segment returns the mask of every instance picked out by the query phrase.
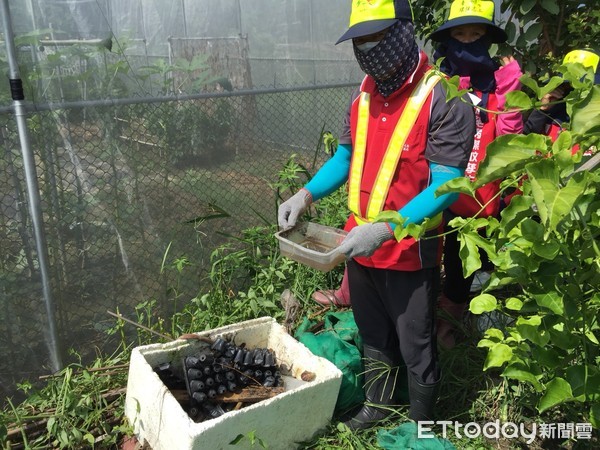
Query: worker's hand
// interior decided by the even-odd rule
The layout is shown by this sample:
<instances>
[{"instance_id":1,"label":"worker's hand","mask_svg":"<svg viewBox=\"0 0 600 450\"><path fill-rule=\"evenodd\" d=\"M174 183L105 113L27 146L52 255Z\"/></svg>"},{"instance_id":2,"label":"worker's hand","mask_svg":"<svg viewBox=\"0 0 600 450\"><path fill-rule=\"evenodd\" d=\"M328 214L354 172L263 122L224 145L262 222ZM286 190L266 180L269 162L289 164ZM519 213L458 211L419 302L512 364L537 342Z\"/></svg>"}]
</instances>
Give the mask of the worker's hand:
<instances>
[{"instance_id":1,"label":"worker's hand","mask_svg":"<svg viewBox=\"0 0 600 450\"><path fill-rule=\"evenodd\" d=\"M291 229L296 223L298 219L304 212L312 202L312 197L309 191L303 188L289 199L280 205L278 211L278 225L283 230Z\"/></svg>"},{"instance_id":2,"label":"worker's hand","mask_svg":"<svg viewBox=\"0 0 600 450\"><path fill-rule=\"evenodd\" d=\"M501 66L505 66L509 64L514 61L515 61L515 59L512 55L508 55L506 56L501 56L500 58L500 62Z\"/></svg>"},{"instance_id":3,"label":"worker's hand","mask_svg":"<svg viewBox=\"0 0 600 450\"><path fill-rule=\"evenodd\" d=\"M347 259L359 256L370 256L386 241L393 238L394 234L388 224L383 222L369 223L355 227L351 230L338 248L339 252L344 253Z\"/></svg>"}]
</instances>

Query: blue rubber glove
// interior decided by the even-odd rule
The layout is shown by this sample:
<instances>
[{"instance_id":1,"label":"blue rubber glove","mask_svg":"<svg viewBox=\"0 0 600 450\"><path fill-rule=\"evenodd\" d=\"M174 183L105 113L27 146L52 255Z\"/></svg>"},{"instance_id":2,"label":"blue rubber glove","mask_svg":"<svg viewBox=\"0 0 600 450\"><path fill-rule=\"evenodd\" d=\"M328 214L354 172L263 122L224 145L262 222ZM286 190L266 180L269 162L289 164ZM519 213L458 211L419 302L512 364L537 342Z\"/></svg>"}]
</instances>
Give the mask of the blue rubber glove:
<instances>
[{"instance_id":1,"label":"blue rubber glove","mask_svg":"<svg viewBox=\"0 0 600 450\"><path fill-rule=\"evenodd\" d=\"M311 193L306 189L302 188L289 199L280 205L278 211L278 225L283 231L291 228L296 224L298 219L310 205L312 201Z\"/></svg>"},{"instance_id":2,"label":"blue rubber glove","mask_svg":"<svg viewBox=\"0 0 600 450\"><path fill-rule=\"evenodd\" d=\"M368 223L355 227L351 230L338 248L339 252L344 253L347 259L359 256L370 256L387 240L394 238L394 235L389 225L383 222L377 222L375 223Z\"/></svg>"}]
</instances>

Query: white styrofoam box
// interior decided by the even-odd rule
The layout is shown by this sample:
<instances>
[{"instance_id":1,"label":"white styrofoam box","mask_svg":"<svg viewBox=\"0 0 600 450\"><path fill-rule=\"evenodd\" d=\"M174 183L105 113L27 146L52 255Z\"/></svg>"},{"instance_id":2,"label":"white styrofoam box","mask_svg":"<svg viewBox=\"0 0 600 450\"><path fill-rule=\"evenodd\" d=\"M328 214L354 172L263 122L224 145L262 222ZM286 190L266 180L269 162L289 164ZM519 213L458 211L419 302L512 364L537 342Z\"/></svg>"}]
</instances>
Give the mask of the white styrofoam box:
<instances>
[{"instance_id":1,"label":"white styrofoam box","mask_svg":"<svg viewBox=\"0 0 600 450\"><path fill-rule=\"evenodd\" d=\"M197 423L193 421L153 370L158 365L168 362L175 363L184 357L195 353L199 347L207 344L194 340L177 340L164 344L153 344L133 349L130 362L125 408L125 413L141 444L147 444L154 450L244 449L255 448L249 439L251 435L265 443L269 449L289 450L298 447L299 443L311 440L331 421L342 378L342 372L328 360L314 355L306 347L291 336L271 316L235 324L196 334L214 339L221 337L232 341L237 345L245 343L247 348L269 348L274 351L277 365L282 366L285 383L285 392L274 397L237 410L228 412L217 418ZM316 376L313 381L302 381L301 376L304 371L313 372ZM234 445L230 445L240 434L245 436Z\"/></svg>"}]
</instances>

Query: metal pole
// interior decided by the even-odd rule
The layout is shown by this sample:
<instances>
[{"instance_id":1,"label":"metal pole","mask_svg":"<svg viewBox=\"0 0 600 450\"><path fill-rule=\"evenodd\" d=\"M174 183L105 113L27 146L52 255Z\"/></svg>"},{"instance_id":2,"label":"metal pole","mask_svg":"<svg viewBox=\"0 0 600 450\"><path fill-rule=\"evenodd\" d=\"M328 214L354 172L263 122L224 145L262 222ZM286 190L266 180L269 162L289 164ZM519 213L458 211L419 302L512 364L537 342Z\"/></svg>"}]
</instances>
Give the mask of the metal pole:
<instances>
[{"instance_id":1,"label":"metal pole","mask_svg":"<svg viewBox=\"0 0 600 450\"><path fill-rule=\"evenodd\" d=\"M61 369L63 365L56 328L53 299L49 281L48 262L47 251L41 209L41 201L33 152L30 145L26 119L27 112L23 102L24 96L16 55L16 50L8 0L2 0L1 5L8 63L9 67L9 77L13 103L13 111L16 119L26 180L28 195L28 199L39 265L43 294L48 322L48 340L47 344L50 356L50 362L53 372Z\"/></svg>"}]
</instances>

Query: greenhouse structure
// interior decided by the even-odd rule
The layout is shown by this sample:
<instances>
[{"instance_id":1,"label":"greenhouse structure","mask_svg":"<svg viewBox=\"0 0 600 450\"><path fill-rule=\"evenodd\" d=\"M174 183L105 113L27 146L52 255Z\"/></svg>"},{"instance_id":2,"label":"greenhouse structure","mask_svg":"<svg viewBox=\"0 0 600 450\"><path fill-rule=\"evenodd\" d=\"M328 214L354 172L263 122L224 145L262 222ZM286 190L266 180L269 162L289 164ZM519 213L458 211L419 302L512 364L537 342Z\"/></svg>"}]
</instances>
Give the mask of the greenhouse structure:
<instances>
[{"instance_id":1,"label":"greenhouse structure","mask_svg":"<svg viewBox=\"0 0 600 450\"><path fill-rule=\"evenodd\" d=\"M349 43L333 45L347 25L349 1L275 0L250 1L234 0L3 0L2 64L8 77L0 87L2 144L0 163L0 243L1 353L0 385L5 396L13 392L15 383L59 370L68 362L68 349L92 357L96 347L111 350L106 331L115 320L108 312L127 315L139 304L153 298L165 313L174 307L167 289L171 282L160 270L164 258L186 257L195 262L195 269L179 280L180 298L193 298L210 264L210 252L225 237L251 225L276 222L276 194L272 184L292 153L302 165L313 166L328 156L319 148L323 131L337 135L352 90L362 78Z\"/></svg>"}]
</instances>

